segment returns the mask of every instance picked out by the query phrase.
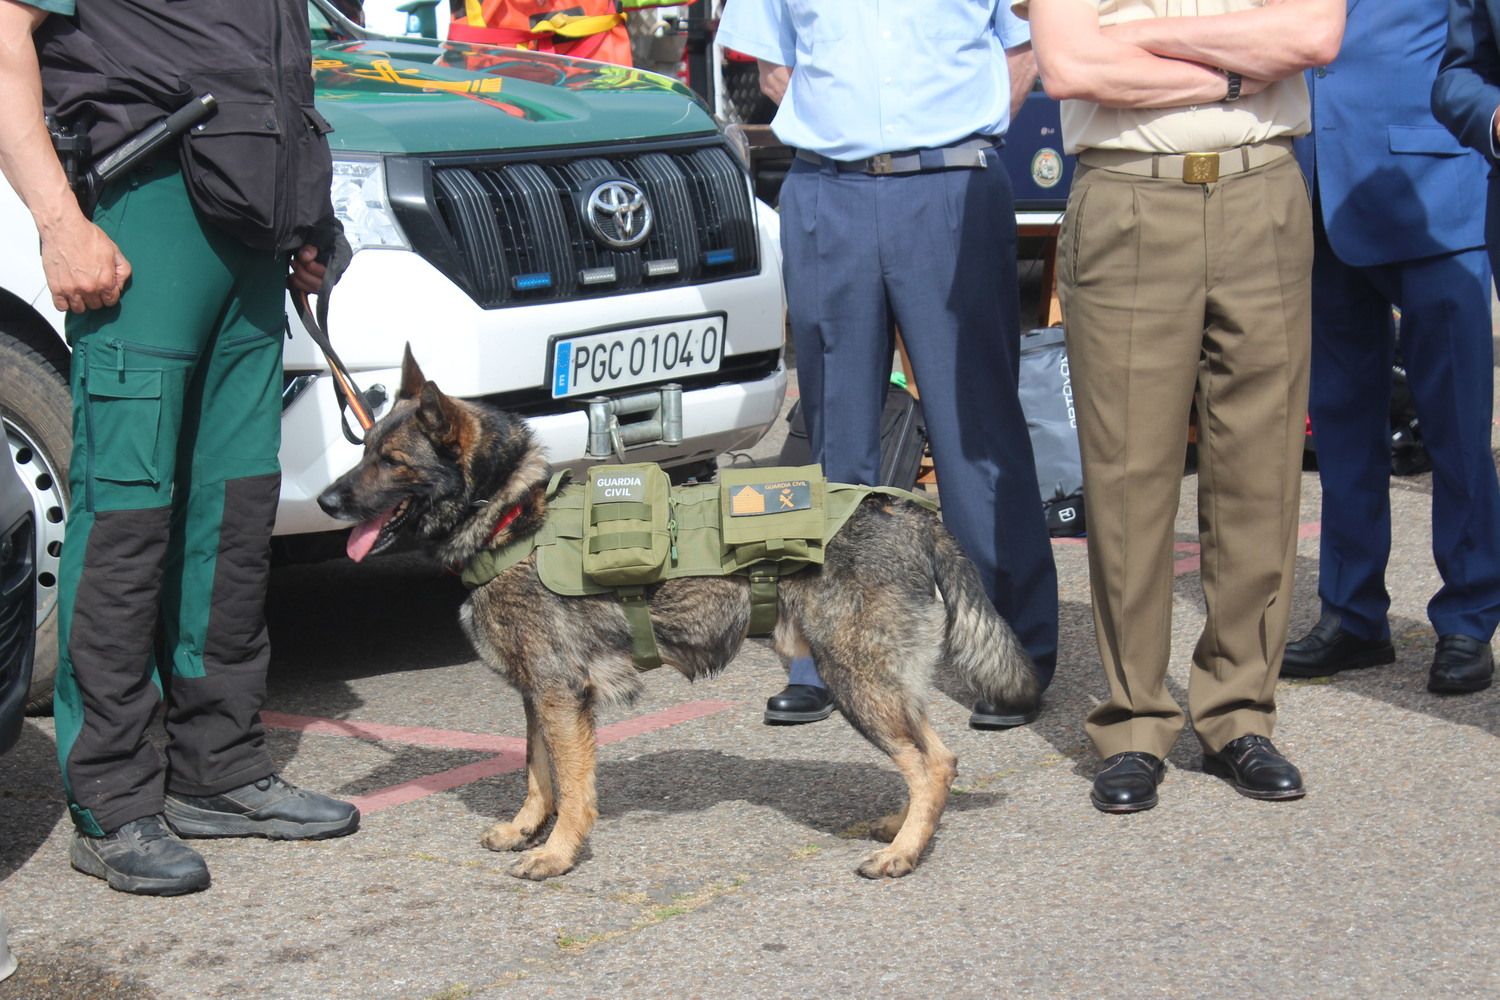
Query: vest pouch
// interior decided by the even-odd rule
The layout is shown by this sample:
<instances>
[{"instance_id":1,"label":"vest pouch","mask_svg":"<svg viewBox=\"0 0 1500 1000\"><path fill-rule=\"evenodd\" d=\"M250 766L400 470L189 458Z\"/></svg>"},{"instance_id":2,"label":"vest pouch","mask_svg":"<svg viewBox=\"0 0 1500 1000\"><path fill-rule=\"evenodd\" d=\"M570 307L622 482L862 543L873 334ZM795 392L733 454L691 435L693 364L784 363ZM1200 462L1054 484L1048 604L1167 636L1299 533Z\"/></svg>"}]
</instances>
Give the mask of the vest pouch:
<instances>
[{"instance_id":1,"label":"vest pouch","mask_svg":"<svg viewBox=\"0 0 1500 1000\"><path fill-rule=\"evenodd\" d=\"M802 564L822 564L827 529L825 508L827 484L820 466L720 469L720 524L726 572L741 569L763 562L786 562Z\"/></svg>"},{"instance_id":2,"label":"vest pouch","mask_svg":"<svg viewBox=\"0 0 1500 1000\"><path fill-rule=\"evenodd\" d=\"M637 586L659 582L667 572L671 550L671 522L670 479L654 462L628 465L603 465L590 468L584 483L585 493L583 556L584 575L595 583L610 586Z\"/></svg>"},{"instance_id":3,"label":"vest pouch","mask_svg":"<svg viewBox=\"0 0 1500 1000\"><path fill-rule=\"evenodd\" d=\"M189 131L182 142L180 157L185 183L199 212L216 226L255 248L274 249L277 233L278 187L287 182L281 153L283 128L275 99L269 96L256 100L220 99L214 114Z\"/></svg>"}]
</instances>

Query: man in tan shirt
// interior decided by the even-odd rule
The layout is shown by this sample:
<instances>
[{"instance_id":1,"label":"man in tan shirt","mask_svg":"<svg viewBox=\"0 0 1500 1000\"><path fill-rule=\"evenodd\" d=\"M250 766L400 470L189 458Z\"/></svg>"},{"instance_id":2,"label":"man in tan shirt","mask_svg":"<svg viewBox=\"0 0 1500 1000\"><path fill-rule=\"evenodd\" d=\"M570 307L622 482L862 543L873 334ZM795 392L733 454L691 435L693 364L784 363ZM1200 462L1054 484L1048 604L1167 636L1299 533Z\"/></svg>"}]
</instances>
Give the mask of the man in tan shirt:
<instances>
[{"instance_id":1,"label":"man in tan shirt","mask_svg":"<svg viewBox=\"0 0 1500 1000\"><path fill-rule=\"evenodd\" d=\"M1083 455L1094 619L1110 695L1091 712L1086 727L1104 763L1093 785L1092 802L1107 813L1149 809L1185 716L1164 685L1171 645L1174 529L1186 443L1184 422L1197 390L1201 580L1208 617L1193 657L1188 705L1207 769L1254 799L1291 799L1305 794L1301 776L1269 740L1275 717L1274 691L1285 643L1295 553L1310 338L1311 213L1306 188L1289 140L1308 131L1309 103L1302 70L1333 60L1342 37L1346 0L1018 0L1015 10L1030 19L1039 71L1049 95L1062 99L1063 142L1079 159L1059 248L1059 278Z\"/></svg>"}]
</instances>

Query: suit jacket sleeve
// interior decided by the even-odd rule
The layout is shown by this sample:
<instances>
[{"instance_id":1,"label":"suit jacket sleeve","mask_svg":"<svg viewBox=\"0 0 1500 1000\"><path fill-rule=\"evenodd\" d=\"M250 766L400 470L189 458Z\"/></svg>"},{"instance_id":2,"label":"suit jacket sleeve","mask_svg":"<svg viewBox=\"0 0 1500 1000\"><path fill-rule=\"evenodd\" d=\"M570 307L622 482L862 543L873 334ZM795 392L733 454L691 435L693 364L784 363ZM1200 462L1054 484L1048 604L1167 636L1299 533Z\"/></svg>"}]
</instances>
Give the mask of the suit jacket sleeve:
<instances>
[{"instance_id":1,"label":"suit jacket sleeve","mask_svg":"<svg viewBox=\"0 0 1500 1000\"><path fill-rule=\"evenodd\" d=\"M1481 152L1493 163L1500 163L1495 145L1493 118L1500 105L1500 53L1496 41L1496 27L1490 16L1489 0L1450 0L1448 34L1445 52L1434 84L1431 101L1433 114L1463 143Z\"/></svg>"}]
</instances>

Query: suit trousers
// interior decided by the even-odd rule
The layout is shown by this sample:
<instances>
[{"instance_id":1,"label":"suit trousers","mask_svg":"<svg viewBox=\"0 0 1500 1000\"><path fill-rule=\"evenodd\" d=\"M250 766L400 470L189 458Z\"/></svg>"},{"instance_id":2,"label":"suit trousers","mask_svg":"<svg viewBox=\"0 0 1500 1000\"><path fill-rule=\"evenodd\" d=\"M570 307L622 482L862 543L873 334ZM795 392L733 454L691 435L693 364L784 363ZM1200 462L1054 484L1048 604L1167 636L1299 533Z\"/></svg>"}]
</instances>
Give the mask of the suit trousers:
<instances>
[{"instance_id":1,"label":"suit trousers","mask_svg":"<svg viewBox=\"0 0 1500 1000\"><path fill-rule=\"evenodd\" d=\"M1429 602L1428 614L1438 635L1462 634L1488 642L1500 620L1500 489L1490 448L1494 365L1490 309L1490 267L1482 248L1368 267L1352 267L1339 259L1328 240L1319 213L1315 221L1314 312L1310 403L1323 495L1318 592L1324 609L1338 614L1345 629L1365 639L1389 636L1385 574L1391 543L1389 411L1394 343L1391 306L1401 308L1400 345L1425 444L1433 464L1432 547L1442 586Z\"/></svg>"},{"instance_id":2,"label":"suit trousers","mask_svg":"<svg viewBox=\"0 0 1500 1000\"><path fill-rule=\"evenodd\" d=\"M943 520L978 570L994 607L1012 626L1046 684L1055 672L1058 606L1056 576L1024 414L1018 401L1019 321L1014 212L1010 182L995 150L985 151L987 169L955 169L887 176L838 171L831 165L795 160L780 194L784 272L802 403L813 456L832 480L866 484L879 482L881 417L891 368L894 327L898 325L915 370L940 485Z\"/></svg>"},{"instance_id":3,"label":"suit trousers","mask_svg":"<svg viewBox=\"0 0 1500 1000\"><path fill-rule=\"evenodd\" d=\"M1183 726L1184 714L1167 687L1174 591L1174 529L1183 477L1188 413L1197 397L1199 534L1206 621L1193 655L1187 696L1194 730L1209 752L1246 733L1270 736L1275 716L1274 692L1285 644L1294 564L1306 403L1310 320L1311 216L1307 190L1294 157L1200 186L1081 166L1074 179L1059 247L1059 274L1083 465L1094 622L1109 694L1088 716L1087 729L1101 757L1137 750L1165 758Z\"/></svg>"},{"instance_id":4,"label":"suit trousers","mask_svg":"<svg viewBox=\"0 0 1500 1000\"><path fill-rule=\"evenodd\" d=\"M55 688L57 750L72 817L81 831L97 837L135 819L162 811L164 789L195 795L211 795L262 778L274 770L259 718L270 652L264 615L270 538L279 491L281 348L287 256L252 249L200 220L173 160L142 170L106 190L95 219L132 263L133 275L117 306L68 317L72 345L73 449L69 472L71 502L59 579L59 665ZM166 761L145 736L153 714L165 699Z\"/></svg>"}]
</instances>

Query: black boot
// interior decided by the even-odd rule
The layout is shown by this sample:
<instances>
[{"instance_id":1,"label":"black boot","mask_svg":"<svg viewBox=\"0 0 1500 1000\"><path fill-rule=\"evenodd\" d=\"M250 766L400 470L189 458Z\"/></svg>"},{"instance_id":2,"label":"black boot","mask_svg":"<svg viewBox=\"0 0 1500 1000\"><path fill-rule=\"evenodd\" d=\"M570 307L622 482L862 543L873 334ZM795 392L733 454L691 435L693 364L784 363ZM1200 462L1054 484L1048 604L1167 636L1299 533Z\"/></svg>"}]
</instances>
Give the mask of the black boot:
<instances>
[{"instance_id":1,"label":"black boot","mask_svg":"<svg viewBox=\"0 0 1500 1000\"><path fill-rule=\"evenodd\" d=\"M169 830L162 815L156 814L128 822L105 836L96 838L76 831L70 849L70 864L77 870L106 880L112 889L136 894L165 896L178 895L206 889L210 883L209 871L202 857Z\"/></svg>"}]
</instances>

